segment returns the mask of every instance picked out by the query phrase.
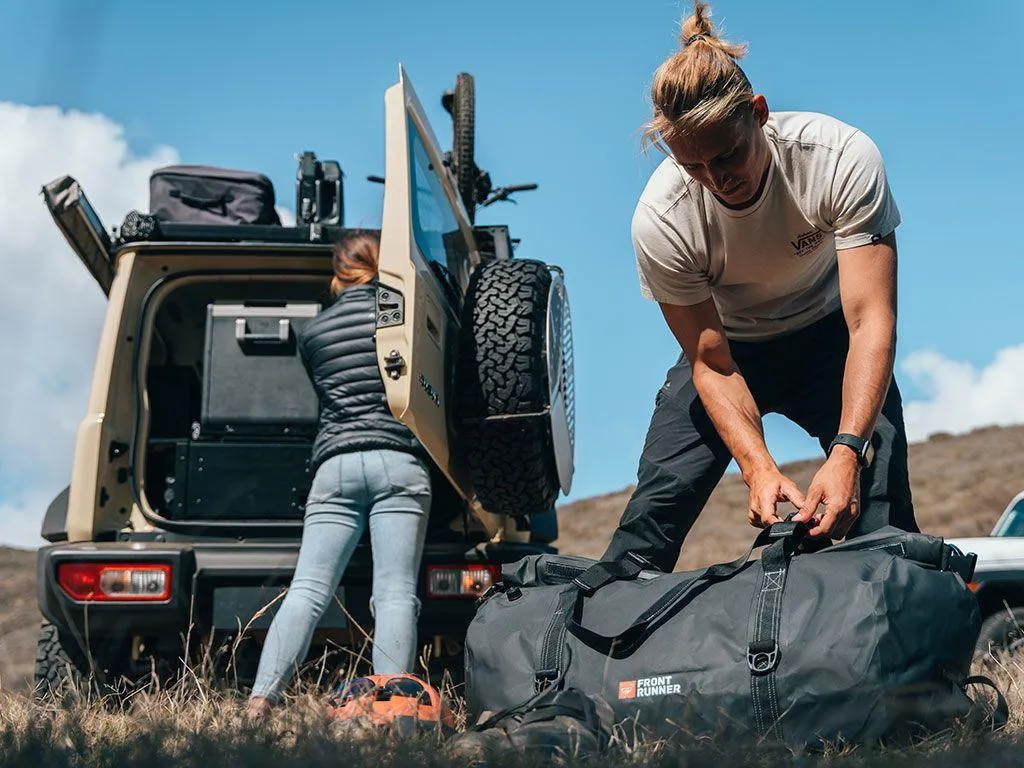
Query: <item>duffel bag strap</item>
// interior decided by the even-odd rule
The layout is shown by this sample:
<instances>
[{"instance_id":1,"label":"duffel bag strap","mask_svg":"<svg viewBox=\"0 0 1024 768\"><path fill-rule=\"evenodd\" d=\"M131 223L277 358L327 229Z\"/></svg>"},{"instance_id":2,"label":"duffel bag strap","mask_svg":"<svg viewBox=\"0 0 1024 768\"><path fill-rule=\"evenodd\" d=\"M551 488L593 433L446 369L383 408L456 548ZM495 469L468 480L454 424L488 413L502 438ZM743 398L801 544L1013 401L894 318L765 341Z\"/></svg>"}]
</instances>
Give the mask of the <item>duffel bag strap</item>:
<instances>
[{"instance_id":1,"label":"duffel bag strap","mask_svg":"<svg viewBox=\"0 0 1024 768\"><path fill-rule=\"evenodd\" d=\"M572 582L559 593L554 612L545 632L534 666L535 670L535 690L539 692L550 687L558 687L568 666L563 656L567 649L566 641L567 621L575 601L578 588Z\"/></svg>"},{"instance_id":2,"label":"duffel bag strap","mask_svg":"<svg viewBox=\"0 0 1024 768\"><path fill-rule=\"evenodd\" d=\"M762 575L755 600L756 608L752 616L747 655L747 663L751 676L751 689L756 729L760 737L771 735L778 739L782 738L781 719L775 676L780 657L779 640L782 612L782 599L790 560L807 533L806 524L794 524L791 535L782 537L766 550L761 559Z\"/></svg>"},{"instance_id":3,"label":"duffel bag strap","mask_svg":"<svg viewBox=\"0 0 1024 768\"><path fill-rule=\"evenodd\" d=\"M578 576L574 578L572 583L588 596L592 595L599 589L615 581L630 580L637 578L643 568L641 563L632 557L632 553L628 553L627 559L611 561L599 561Z\"/></svg>"},{"instance_id":4,"label":"duffel bag strap","mask_svg":"<svg viewBox=\"0 0 1024 768\"><path fill-rule=\"evenodd\" d=\"M578 591L592 596L599 589L615 581L635 579L644 568L651 566L646 560L631 553L623 560L598 562L574 579L560 594L535 660L535 691L541 691L556 684L564 675L565 665L563 655L566 645L567 620L571 615Z\"/></svg>"},{"instance_id":5,"label":"duffel bag strap","mask_svg":"<svg viewBox=\"0 0 1024 768\"><path fill-rule=\"evenodd\" d=\"M998 730L1004 727L1008 723L1009 715L1009 707L1004 695L997 686L989 677L982 675L974 675L966 678L963 682L963 688L975 684L985 686L990 688L994 691L996 699L996 704L994 708L987 718L988 722L991 726L992 730Z\"/></svg>"},{"instance_id":6,"label":"duffel bag strap","mask_svg":"<svg viewBox=\"0 0 1024 768\"><path fill-rule=\"evenodd\" d=\"M777 540L790 541L792 550L799 544L807 530L805 524L782 522L763 529L745 555L729 563L713 565L696 574L692 579L680 583L668 591L638 617L625 629L613 636L602 635L587 628L582 621L588 595L574 583L560 597L554 621L564 621L570 631L591 648L603 654L619 657L631 654L649 634L690 600L698 590L712 583L727 580L743 569L756 549ZM565 614L561 613L571 599L571 610ZM564 630L558 636L564 638Z\"/></svg>"}]
</instances>

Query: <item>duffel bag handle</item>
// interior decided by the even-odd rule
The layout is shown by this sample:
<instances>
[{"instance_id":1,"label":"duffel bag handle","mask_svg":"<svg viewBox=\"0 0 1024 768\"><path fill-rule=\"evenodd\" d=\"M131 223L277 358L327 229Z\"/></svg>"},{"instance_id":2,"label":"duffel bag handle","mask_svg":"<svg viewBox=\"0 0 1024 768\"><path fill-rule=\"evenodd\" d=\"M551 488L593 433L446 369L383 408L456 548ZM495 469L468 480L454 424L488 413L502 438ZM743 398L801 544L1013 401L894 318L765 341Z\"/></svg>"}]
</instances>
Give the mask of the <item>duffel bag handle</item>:
<instances>
[{"instance_id":1,"label":"duffel bag handle","mask_svg":"<svg viewBox=\"0 0 1024 768\"><path fill-rule=\"evenodd\" d=\"M225 192L215 197L203 197L185 194L179 190L175 189L169 192L169 196L178 199L183 204L189 207L206 210L211 210L222 209L226 207L227 203L233 201L233 196L229 193Z\"/></svg>"},{"instance_id":2,"label":"duffel bag handle","mask_svg":"<svg viewBox=\"0 0 1024 768\"><path fill-rule=\"evenodd\" d=\"M636 578L641 569L633 563L599 563L573 581L566 594L573 597L572 611L566 613L565 626L590 647L599 652L616 656L629 655L641 641L669 615L690 600L699 588L729 579L740 571L749 561L755 549L782 541L781 547L787 559L793 555L806 536L809 528L805 522L786 521L771 525L761 531L746 554L731 562L713 565L703 570L690 580L679 584L664 594L625 629L614 636L603 635L584 627L583 617L586 601L601 588L614 581ZM587 573L602 566L602 573L614 577L597 579L587 577Z\"/></svg>"}]
</instances>

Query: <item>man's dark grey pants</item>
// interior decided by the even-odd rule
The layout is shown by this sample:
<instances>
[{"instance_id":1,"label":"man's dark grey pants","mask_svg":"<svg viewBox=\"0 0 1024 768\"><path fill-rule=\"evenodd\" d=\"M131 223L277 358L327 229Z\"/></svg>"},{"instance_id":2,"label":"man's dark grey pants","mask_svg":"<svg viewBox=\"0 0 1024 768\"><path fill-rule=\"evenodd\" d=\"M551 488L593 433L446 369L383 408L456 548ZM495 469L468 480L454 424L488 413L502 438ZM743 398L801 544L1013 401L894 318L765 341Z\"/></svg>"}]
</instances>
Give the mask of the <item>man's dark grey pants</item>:
<instances>
[{"instance_id":1,"label":"man's dark grey pants","mask_svg":"<svg viewBox=\"0 0 1024 768\"><path fill-rule=\"evenodd\" d=\"M695 389L689 360L682 353L659 392L638 469L638 483L602 560L618 559L630 551L642 555L663 571L673 570L684 539L733 458L715 429ZM849 344L847 326L840 310L808 327L779 338L761 342L729 342L732 355L761 413L780 413L805 429L826 450L838 431L841 416L843 375ZM861 513L848 536L856 536L890 525L917 533L907 467L907 446L900 393L893 378L872 437L874 460L861 474ZM746 519L747 509L729 511Z\"/></svg>"}]
</instances>

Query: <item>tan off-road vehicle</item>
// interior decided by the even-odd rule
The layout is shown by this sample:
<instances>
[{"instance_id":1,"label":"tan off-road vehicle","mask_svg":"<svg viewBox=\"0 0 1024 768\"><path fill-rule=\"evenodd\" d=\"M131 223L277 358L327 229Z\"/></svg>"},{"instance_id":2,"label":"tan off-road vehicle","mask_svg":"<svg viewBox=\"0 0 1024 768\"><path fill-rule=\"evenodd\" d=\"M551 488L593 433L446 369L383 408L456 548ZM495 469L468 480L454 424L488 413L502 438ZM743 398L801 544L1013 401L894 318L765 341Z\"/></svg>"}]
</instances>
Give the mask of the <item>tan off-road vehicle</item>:
<instances>
[{"instance_id":1,"label":"tan off-road vehicle","mask_svg":"<svg viewBox=\"0 0 1024 768\"><path fill-rule=\"evenodd\" d=\"M251 681L261 642L297 560L318 402L295 346L296 332L328 302L332 245L345 235L341 167L305 152L298 160L295 226L281 226L269 180L259 174L189 166L160 169L152 175L149 213L129 212L118 229L106 232L75 179L65 176L43 187L43 196L56 224L109 299L85 415L78 430L70 485L47 509L41 532L50 543L38 553L38 603L44 617L35 672L40 691L85 675L102 686L179 669L202 649L232 648L236 680ZM506 226L473 226L475 210L533 185L494 188L473 159L473 79L463 73L442 101L453 117L453 149L443 153L403 70L386 94L386 172L384 182L376 345L390 410L413 430L433 459L434 500L420 583L420 640L437 667L460 673L461 643L478 595L500 576L500 564L549 550L558 533L553 507L560 491L568 492L573 474L573 381L570 312L561 270L517 257ZM338 599L323 617L310 652L359 647L373 624L369 608L371 558L364 540L337 588Z\"/></svg>"}]
</instances>

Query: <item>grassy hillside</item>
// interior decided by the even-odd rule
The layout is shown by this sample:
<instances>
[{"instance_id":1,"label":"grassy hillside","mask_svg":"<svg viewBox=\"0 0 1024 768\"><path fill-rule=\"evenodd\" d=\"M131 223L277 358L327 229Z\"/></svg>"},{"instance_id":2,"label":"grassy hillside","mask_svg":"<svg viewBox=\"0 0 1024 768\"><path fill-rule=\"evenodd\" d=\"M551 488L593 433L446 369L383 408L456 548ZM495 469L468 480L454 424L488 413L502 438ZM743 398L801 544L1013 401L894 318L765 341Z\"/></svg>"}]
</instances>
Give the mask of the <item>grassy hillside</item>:
<instances>
[{"instance_id":1,"label":"grassy hillside","mask_svg":"<svg viewBox=\"0 0 1024 768\"><path fill-rule=\"evenodd\" d=\"M917 521L924 532L950 537L986 535L1013 496L1024 488L1024 426L1004 428L985 428L960 436L936 436L928 441L910 446L909 456L911 483ZM716 489L686 541L677 568L688 569L733 559L746 551L755 533L746 520L747 490L739 475L729 474ZM598 557L604 552L633 488L628 489L572 503L561 509L559 549L564 553ZM785 464L782 470L805 491L822 460L818 459Z\"/></svg>"}]
</instances>

